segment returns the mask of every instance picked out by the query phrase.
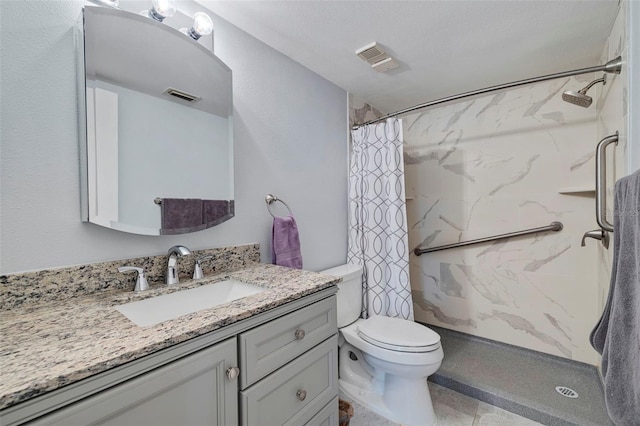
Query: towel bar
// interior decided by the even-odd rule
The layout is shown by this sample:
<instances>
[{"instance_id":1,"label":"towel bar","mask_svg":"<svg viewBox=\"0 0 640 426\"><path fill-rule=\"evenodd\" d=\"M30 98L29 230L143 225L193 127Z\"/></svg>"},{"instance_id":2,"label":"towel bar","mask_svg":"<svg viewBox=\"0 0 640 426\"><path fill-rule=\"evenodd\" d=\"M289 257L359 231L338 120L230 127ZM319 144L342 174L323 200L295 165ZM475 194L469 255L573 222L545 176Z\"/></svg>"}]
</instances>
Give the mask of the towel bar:
<instances>
[{"instance_id":1,"label":"towel bar","mask_svg":"<svg viewBox=\"0 0 640 426\"><path fill-rule=\"evenodd\" d=\"M265 201L267 205L267 208L271 216L275 218L275 216L271 210L271 205L275 202L277 201L283 204L287 209L289 213L289 215L292 215L292 212L289 206L282 200L275 196L271 194L267 194L266 198L265 196Z\"/></svg>"}]
</instances>

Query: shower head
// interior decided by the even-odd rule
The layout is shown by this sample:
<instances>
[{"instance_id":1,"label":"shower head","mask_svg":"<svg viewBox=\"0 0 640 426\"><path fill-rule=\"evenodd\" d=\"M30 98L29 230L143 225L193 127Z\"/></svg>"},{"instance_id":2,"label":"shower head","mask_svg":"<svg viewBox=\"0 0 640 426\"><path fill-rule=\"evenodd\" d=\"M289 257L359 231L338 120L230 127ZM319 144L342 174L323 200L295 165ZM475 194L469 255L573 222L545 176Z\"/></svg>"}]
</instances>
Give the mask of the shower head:
<instances>
[{"instance_id":1,"label":"shower head","mask_svg":"<svg viewBox=\"0 0 640 426\"><path fill-rule=\"evenodd\" d=\"M592 101L592 97L582 93L568 90L568 91L563 92L562 97L563 100L572 104L582 107L587 108L591 105Z\"/></svg>"},{"instance_id":2,"label":"shower head","mask_svg":"<svg viewBox=\"0 0 640 426\"><path fill-rule=\"evenodd\" d=\"M593 81L589 83L586 87L582 89L577 92L569 90L562 93L562 100L581 107L588 108L591 104L593 99L585 93L592 87L592 86L600 82L606 85L606 74L604 74L602 78Z\"/></svg>"}]
</instances>

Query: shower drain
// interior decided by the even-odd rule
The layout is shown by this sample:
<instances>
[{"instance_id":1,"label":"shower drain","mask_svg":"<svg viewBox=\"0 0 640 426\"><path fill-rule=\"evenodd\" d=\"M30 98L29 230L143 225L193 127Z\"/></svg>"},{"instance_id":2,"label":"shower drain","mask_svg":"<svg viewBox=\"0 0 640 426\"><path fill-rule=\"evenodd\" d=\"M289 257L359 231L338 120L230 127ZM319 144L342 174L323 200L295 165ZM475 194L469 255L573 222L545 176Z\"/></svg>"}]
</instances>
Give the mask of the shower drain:
<instances>
[{"instance_id":1,"label":"shower drain","mask_svg":"<svg viewBox=\"0 0 640 426\"><path fill-rule=\"evenodd\" d=\"M559 386L555 387L555 390L562 395L569 398L578 398L578 393L571 389L567 387L562 386Z\"/></svg>"}]
</instances>

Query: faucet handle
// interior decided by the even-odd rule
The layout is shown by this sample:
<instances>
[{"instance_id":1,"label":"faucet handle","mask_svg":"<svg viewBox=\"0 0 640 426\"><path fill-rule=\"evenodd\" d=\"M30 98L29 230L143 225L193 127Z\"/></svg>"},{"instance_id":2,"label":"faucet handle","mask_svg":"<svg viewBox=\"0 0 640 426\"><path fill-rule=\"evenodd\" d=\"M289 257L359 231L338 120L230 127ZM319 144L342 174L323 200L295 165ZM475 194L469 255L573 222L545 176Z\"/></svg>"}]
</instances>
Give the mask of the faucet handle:
<instances>
[{"instance_id":1,"label":"faucet handle","mask_svg":"<svg viewBox=\"0 0 640 426\"><path fill-rule=\"evenodd\" d=\"M133 271L137 272L136 284L135 285L134 292L139 292L147 290L149 288L147 280L145 276L145 273L143 268L128 266L123 267L119 267L118 270L120 272L126 272Z\"/></svg>"},{"instance_id":2,"label":"faucet handle","mask_svg":"<svg viewBox=\"0 0 640 426\"><path fill-rule=\"evenodd\" d=\"M203 272L201 266L201 261L212 259L214 257L211 255L204 255L206 256L201 256L196 258L193 275L192 278L195 279L199 279L204 277Z\"/></svg>"}]
</instances>

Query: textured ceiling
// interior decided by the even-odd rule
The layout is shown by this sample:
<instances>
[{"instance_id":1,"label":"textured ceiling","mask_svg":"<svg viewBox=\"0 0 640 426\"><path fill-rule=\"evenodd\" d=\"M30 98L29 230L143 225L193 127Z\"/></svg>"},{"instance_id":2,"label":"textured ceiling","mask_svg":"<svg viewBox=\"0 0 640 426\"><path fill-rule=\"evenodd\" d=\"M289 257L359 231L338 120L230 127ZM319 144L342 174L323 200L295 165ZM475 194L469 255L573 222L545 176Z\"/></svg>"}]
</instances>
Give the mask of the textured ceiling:
<instances>
[{"instance_id":1,"label":"textured ceiling","mask_svg":"<svg viewBox=\"0 0 640 426\"><path fill-rule=\"evenodd\" d=\"M585 1L579 0L518 1L337 1L236 1L196 0L216 14L337 85L386 112L390 112L449 95L540 75L597 65L618 10L618 0ZM400 67L385 74L378 73L354 54L355 50L376 40L400 63Z\"/></svg>"}]
</instances>

